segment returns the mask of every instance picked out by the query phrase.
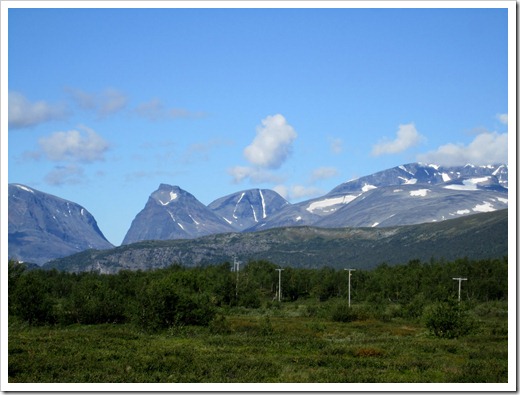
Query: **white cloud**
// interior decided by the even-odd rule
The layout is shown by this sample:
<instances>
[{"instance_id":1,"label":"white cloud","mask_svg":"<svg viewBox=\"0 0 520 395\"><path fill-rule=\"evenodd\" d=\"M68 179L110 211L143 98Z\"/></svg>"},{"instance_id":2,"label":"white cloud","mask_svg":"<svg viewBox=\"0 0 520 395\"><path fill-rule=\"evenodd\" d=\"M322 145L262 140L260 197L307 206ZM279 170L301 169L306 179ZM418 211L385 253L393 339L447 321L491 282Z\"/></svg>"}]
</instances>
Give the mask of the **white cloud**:
<instances>
[{"instance_id":1,"label":"white cloud","mask_svg":"<svg viewBox=\"0 0 520 395\"><path fill-rule=\"evenodd\" d=\"M166 108L162 102L162 101L157 98L155 98L147 102L142 103L133 110L134 113L151 121L156 121L164 119L189 118L202 118L208 115L203 112L197 112L191 111L181 108Z\"/></svg>"},{"instance_id":2,"label":"white cloud","mask_svg":"<svg viewBox=\"0 0 520 395\"><path fill-rule=\"evenodd\" d=\"M80 108L87 110L93 111L101 118L103 118L113 114L123 109L127 104L128 98L125 94L118 90L113 88L108 88L101 92L97 93L90 93L74 88L65 88L66 91Z\"/></svg>"},{"instance_id":3,"label":"white cloud","mask_svg":"<svg viewBox=\"0 0 520 395\"><path fill-rule=\"evenodd\" d=\"M372 155L377 156L385 154L396 154L404 151L411 147L416 145L424 141L424 137L418 133L413 123L399 125L399 128L397 132L397 136L394 140L390 141L384 140L380 142L374 146L372 151Z\"/></svg>"},{"instance_id":4,"label":"white cloud","mask_svg":"<svg viewBox=\"0 0 520 395\"><path fill-rule=\"evenodd\" d=\"M338 171L336 168L332 167L321 167L316 169L312 172L310 177L311 183L321 180L322 180L334 177L334 176L338 175Z\"/></svg>"},{"instance_id":5,"label":"white cloud","mask_svg":"<svg viewBox=\"0 0 520 395\"><path fill-rule=\"evenodd\" d=\"M83 126L79 128L83 131L75 130L55 132L49 136L41 138L39 141L41 151L49 160L56 161L89 162L104 160L104 154L109 148L109 143L91 129Z\"/></svg>"},{"instance_id":6,"label":"white cloud","mask_svg":"<svg viewBox=\"0 0 520 395\"><path fill-rule=\"evenodd\" d=\"M236 166L228 169L228 173L233 177L233 183L240 183L247 179L254 183L278 183L283 181L283 177L278 176L270 171L256 167Z\"/></svg>"},{"instance_id":7,"label":"white cloud","mask_svg":"<svg viewBox=\"0 0 520 395\"><path fill-rule=\"evenodd\" d=\"M122 109L126 106L128 99L126 95L119 91L114 89L107 89L100 95L100 102L98 106L98 112L100 116L104 117L112 114Z\"/></svg>"},{"instance_id":8,"label":"white cloud","mask_svg":"<svg viewBox=\"0 0 520 395\"><path fill-rule=\"evenodd\" d=\"M309 187L301 185L294 185L288 186L282 185L278 185L272 188L275 191L287 200L290 201L298 200L306 198L310 198L322 195L324 191L318 188L313 187Z\"/></svg>"},{"instance_id":9,"label":"white cloud","mask_svg":"<svg viewBox=\"0 0 520 395\"><path fill-rule=\"evenodd\" d=\"M463 165L469 163L476 165L483 165L501 163L507 163L508 159L508 133L486 132L480 134L468 145L450 143L439 147L438 149L418 156L418 161L429 163L435 163L441 165L450 166Z\"/></svg>"},{"instance_id":10,"label":"white cloud","mask_svg":"<svg viewBox=\"0 0 520 395\"><path fill-rule=\"evenodd\" d=\"M257 126L257 135L251 144L244 149L244 154L246 158L251 164L264 168L275 169L279 168L288 157L291 152L293 142L296 138L297 134L291 125L289 125L284 117L280 113L272 116L268 116L261 121L261 126Z\"/></svg>"},{"instance_id":11,"label":"white cloud","mask_svg":"<svg viewBox=\"0 0 520 395\"><path fill-rule=\"evenodd\" d=\"M506 113L504 114L497 114L496 116L498 120L502 123L506 125L508 124L508 114Z\"/></svg>"},{"instance_id":12,"label":"white cloud","mask_svg":"<svg viewBox=\"0 0 520 395\"><path fill-rule=\"evenodd\" d=\"M57 166L50 172L46 175L45 180L48 184L56 186L67 184L78 184L84 181L84 172L82 168L74 164L70 164L65 166Z\"/></svg>"},{"instance_id":13,"label":"white cloud","mask_svg":"<svg viewBox=\"0 0 520 395\"><path fill-rule=\"evenodd\" d=\"M65 118L68 112L64 104L50 104L45 101L30 102L23 94L10 90L8 98L8 122L9 128L21 128L33 126L44 122L61 119Z\"/></svg>"}]
</instances>

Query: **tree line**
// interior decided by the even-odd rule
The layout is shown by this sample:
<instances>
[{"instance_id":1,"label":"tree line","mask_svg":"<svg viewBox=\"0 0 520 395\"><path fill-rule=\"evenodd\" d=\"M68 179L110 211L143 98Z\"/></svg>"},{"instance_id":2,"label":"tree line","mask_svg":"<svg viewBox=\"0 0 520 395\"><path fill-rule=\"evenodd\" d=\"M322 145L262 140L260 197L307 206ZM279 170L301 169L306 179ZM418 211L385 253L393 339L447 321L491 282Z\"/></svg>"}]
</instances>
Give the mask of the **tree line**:
<instances>
[{"instance_id":1,"label":"tree line","mask_svg":"<svg viewBox=\"0 0 520 395\"><path fill-rule=\"evenodd\" d=\"M269 261L259 260L242 265L238 273L233 271L231 263L194 268L186 268L175 264L167 268L148 271L122 271L110 275L91 272L71 273L54 270L29 270L22 264L10 260L8 285L9 313L33 325L60 324L134 323L144 330L153 331L178 325L208 325L218 312L234 307L253 308L276 308L278 302L279 266ZM422 262L414 259L403 265L391 266L383 264L372 270L357 270L352 272L350 290L353 305L361 303L377 307L393 304L402 306L402 314L409 318L419 317L426 305L458 297L458 283L453 277L466 277L460 293L463 301L478 302L507 299L508 269L507 256L501 259L440 261ZM343 300L348 296L348 272L327 267L312 269L284 267L281 276L281 302L308 299L320 301Z\"/></svg>"}]
</instances>

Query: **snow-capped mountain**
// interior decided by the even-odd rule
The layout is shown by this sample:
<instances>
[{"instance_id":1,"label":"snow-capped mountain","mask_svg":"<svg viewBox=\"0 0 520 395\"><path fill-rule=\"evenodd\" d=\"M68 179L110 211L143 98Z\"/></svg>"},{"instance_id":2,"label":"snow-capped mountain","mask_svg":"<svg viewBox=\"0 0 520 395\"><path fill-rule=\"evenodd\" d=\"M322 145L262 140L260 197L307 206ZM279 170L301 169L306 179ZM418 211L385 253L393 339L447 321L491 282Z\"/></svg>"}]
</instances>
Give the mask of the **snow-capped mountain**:
<instances>
[{"instance_id":1,"label":"snow-capped mountain","mask_svg":"<svg viewBox=\"0 0 520 395\"><path fill-rule=\"evenodd\" d=\"M143 210L136 215L124 239L122 244L128 244L139 241L150 240L188 239L206 235L234 231L233 227L222 218L212 211L188 192L178 187L165 184L160 184L159 188L151 194Z\"/></svg>"},{"instance_id":2,"label":"snow-capped mountain","mask_svg":"<svg viewBox=\"0 0 520 395\"><path fill-rule=\"evenodd\" d=\"M295 204L290 204L274 191L263 189L245 190L217 199L207 207L189 193L176 186L162 184L150 196L144 208L134 219L124 239L123 244L147 240L190 239L213 234L233 232L251 232L273 228L299 226L313 226L327 228L354 227L383 227L436 222L468 215L508 208L508 165L446 167L416 163L411 163L386 170L343 183L323 196ZM8 245L10 258L41 264L57 257L62 257L88 249L106 249L112 247L100 231L95 220L87 210L74 203L36 190L20 184L9 184L9 234Z\"/></svg>"},{"instance_id":3,"label":"snow-capped mountain","mask_svg":"<svg viewBox=\"0 0 520 395\"><path fill-rule=\"evenodd\" d=\"M413 163L399 166L349 181L338 186L324 196L289 206L249 230L267 229L283 226L293 226L312 225L328 227L359 226L382 226L399 225L438 221L459 216L473 214L484 211L491 211L507 208L508 202L508 169L506 165L444 167L431 164Z\"/></svg>"},{"instance_id":4,"label":"snow-capped mountain","mask_svg":"<svg viewBox=\"0 0 520 395\"><path fill-rule=\"evenodd\" d=\"M88 249L106 249L114 247L106 239L100 230L94 217L83 207L77 204L20 184L8 184L8 258L39 264L43 264L51 259L67 256Z\"/></svg>"},{"instance_id":5,"label":"snow-capped mountain","mask_svg":"<svg viewBox=\"0 0 520 395\"><path fill-rule=\"evenodd\" d=\"M241 231L249 228L268 219L274 214L291 204L274 191L266 189L250 189L225 196L214 201L208 205L208 208L224 219L228 223L236 230Z\"/></svg>"}]
</instances>

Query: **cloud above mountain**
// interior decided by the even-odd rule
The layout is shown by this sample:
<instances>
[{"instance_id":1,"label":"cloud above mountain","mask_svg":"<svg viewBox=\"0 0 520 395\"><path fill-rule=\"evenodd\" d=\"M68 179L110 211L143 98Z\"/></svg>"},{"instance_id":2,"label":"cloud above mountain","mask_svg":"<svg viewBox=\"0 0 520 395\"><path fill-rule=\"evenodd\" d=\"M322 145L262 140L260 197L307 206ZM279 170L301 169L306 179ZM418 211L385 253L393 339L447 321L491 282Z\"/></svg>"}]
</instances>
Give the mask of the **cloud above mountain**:
<instances>
[{"instance_id":1,"label":"cloud above mountain","mask_svg":"<svg viewBox=\"0 0 520 395\"><path fill-rule=\"evenodd\" d=\"M296 184L288 186L284 185L278 185L272 188L274 190L288 201L299 200L306 198L314 197L320 195L324 193L324 191L316 187L312 186L308 186Z\"/></svg>"},{"instance_id":2,"label":"cloud above mountain","mask_svg":"<svg viewBox=\"0 0 520 395\"><path fill-rule=\"evenodd\" d=\"M467 145L450 143L443 145L432 151L418 155L418 160L422 162L431 163L447 166L463 165L469 163L476 165L482 165L504 163L508 163L508 133L485 132L476 136L473 141Z\"/></svg>"},{"instance_id":3,"label":"cloud above mountain","mask_svg":"<svg viewBox=\"0 0 520 395\"><path fill-rule=\"evenodd\" d=\"M260 125L256 128L256 135L251 144L246 147L243 152L244 156L251 166L235 166L227 171L232 176L235 183L239 183L247 179L257 183L262 182L280 182L281 177L277 175L272 171L279 169L288 158L292 152L292 145L297 137L297 133L294 129L281 114L277 114L268 116L262 120Z\"/></svg>"},{"instance_id":4,"label":"cloud above mountain","mask_svg":"<svg viewBox=\"0 0 520 395\"><path fill-rule=\"evenodd\" d=\"M332 178L338 175L338 171L336 168L332 167L320 167L318 168L313 170L310 177L310 182L313 183L318 181L327 179Z\"/></svg>"},{"instance_id":5,"label":"cloud above mountain","mask_svg":"<svg viewBox=\"0 0 520 395\"><path fill-rule=\"evenodd\" d=\"M68 114L67 107L63 104L52 104L43 100L32 102L25 97L22 93L10 90L8 98L8 122L9 128L16 129L34 126L46 122L65 118Z\"/></svg>"},{"instance_id":6,"label":"cloud above mountain","mask_svg":"<svg viewBox=\"0 0 520 395\"><path fill-rule=\"evenodd\" d=\"M78 107L84 110L87 110L95 112L99 118L104 118L120 111L125 108L128 102L128 98L126 94L114 88L107 88L100 92L95 92L93 93L84 91L80 89L67 87L65 90Z\"/></svg>"},{"instance_id":7,"label":"cloud above mountain","mask_svg":"<svg viewBox=\"0 0 520 395\"><path fill-rule=\"evenodd\" d=\"M52 161L93 162L103 160L105 152L109 149L109 143L93 130L81 125L80 130L60 131L55 132L46 137L42 137L39 141L40 151L46 158Z\"/></svg>"},{"instance_id":8,"label":"cloud above mountain","mask_svg":"<svg viewBox=\"0 0 520 395\"><path fill-rule=\"evenodd\" d=\"M285 161L292 151L292 144L297 137L297 134L292 126L288 124L285 118L280 114L268 116L261 121L261 125L257 127L256 136L251 144L244 149L244 155L251 164L264 168L275 169L279 168Z\"/></svg>"},{"instance_id":9,"label":"cloud above mountain","mask_svg":"<svg viewBox=\"0 0 520 395\"><path fill-rule=\"evenodd\" d=\"M378 143L373 147L372 154L374 156L378 156L386 154L397 154L419 144L426 139L419 133L413 123L401 124L397 132L396 138L393 140L384 139Z\"/></svg>"}]
</instances>

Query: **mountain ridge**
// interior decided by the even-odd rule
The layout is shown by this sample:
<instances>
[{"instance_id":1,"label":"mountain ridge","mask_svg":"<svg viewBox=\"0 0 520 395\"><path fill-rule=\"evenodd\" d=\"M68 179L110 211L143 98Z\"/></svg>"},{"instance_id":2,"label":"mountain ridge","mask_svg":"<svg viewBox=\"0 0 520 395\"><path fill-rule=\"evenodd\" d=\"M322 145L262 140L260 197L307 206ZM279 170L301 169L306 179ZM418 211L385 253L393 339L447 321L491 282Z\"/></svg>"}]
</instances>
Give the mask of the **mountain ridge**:
<instances>
[{"instance_id":1,"label":"mountain ridge","mask_svg":"<svg viewBox=\"0 0 520 395\"><path fill-rule=\"evenodd\" d=\"M93 271L104 273L115 273L121 270L148 270L176 264L193 267L232 261L235 256L241 261L266 259L282 266L317 268L325 266L340 267L347 264L368 270L382 263L394 265L416 259L427 261L432 258L449 260L465 257L473 259L483 259L507 256L508 213L506 209L494 212L471 215L435 223L379 228L321 228L308 226L277 228L254 232L226 233L210 235L196 239L143 241L102 251L89 250L67 257L48 262L42 267L49 269L65 270L74 272Z\"/></svg>"},{"instance_id":2,"label":"mountain ridge","mask_svg":"<svg viewBox=\"0 0 520 395\"><path fill-rule=\"evenodd\" d=\"M501 164L482 166L471 165L446 167L431 164L409 163L364 176L338 185L325 195L293 204L289 203L275 191L257 188L239 191L217 199L206 206L193 195L177 186L161 183L158 189L151 193L143 209L136 215L121 245L147 240L191 239L213 234L236 232L252 232L283 227L299 226L332 227L383 227L435 222L482 212L500 210L508 207L508 166ZM34 238L26 237L26 233L37 234L48 225L52 230L58 225L67 229L69 219L62 216L48 215L42 223L32 222L32 227L23 233L15 228L25 221L23 212L30 206L37 209L41 204L35 200L31 188L18 184L10 184L9 188L18 188L18 202L10 192L9 199L9 253L12 258L40 263L84 249L101 247L88 241L91 230L106 243L107 242L93 217L89 220L92 228L83 235L76 233L77 238L74 248L64 248L73 232L59 232L51 242L38 244ZM17 210L21 200L26 199L24 210ZM76 203L65 201L65 205L72 205ZM82 213L80 205L76 212ZM63 225L54 224L62 220ZM109 242L106 248L113 247Z\"/></svg>"}]
</instances>

